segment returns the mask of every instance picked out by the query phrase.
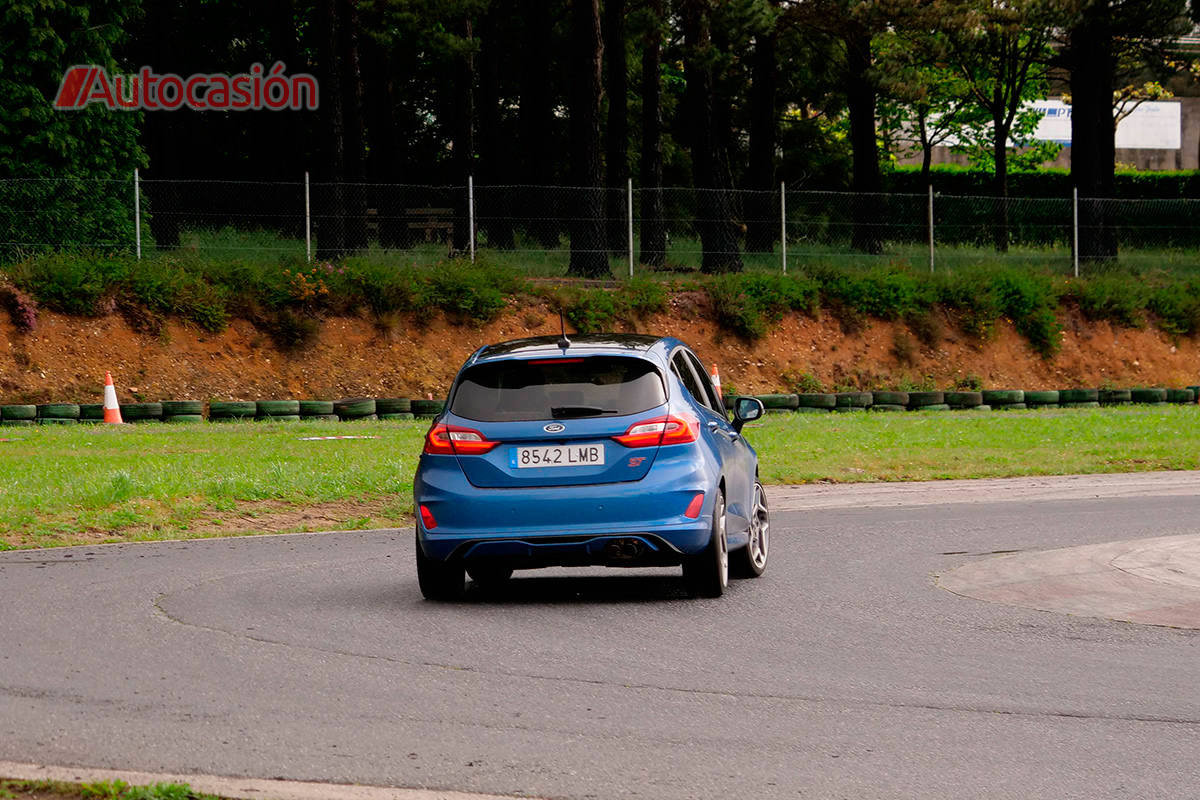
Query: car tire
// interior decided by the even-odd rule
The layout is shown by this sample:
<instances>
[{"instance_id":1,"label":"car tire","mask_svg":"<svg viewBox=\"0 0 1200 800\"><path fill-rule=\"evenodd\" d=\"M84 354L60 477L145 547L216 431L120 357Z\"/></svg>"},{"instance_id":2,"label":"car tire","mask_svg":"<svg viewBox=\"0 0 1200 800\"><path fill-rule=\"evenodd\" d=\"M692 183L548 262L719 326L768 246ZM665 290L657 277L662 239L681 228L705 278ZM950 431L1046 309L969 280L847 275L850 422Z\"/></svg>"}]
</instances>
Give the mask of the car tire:
<instances>
[{"instance_id":1,"label":"car tire","mask_svg":"<svg viewBox=\"0 0 1200 800\"><path fill-rule=\"evenodd\" d=\"M415 543L418 581L423 596L428 600L439 600L443 601L459 599L463 596L465 579L463 566L460 564L441 562L429 558L424 552L418 536Z\"/></svg>"},{"instance_id":2,"label":"car tire","mask_svg":"<svg viewBox=\"0 0 1200 800\"><path fill-rule=\"evenodd\" d=\"M481 564L467 567L466 574L482 589L493 589L504 585L513 576L513 569Z\"/></svg>"},{"instance_id":3,"label":"car tire","mask_svg":"<svg viewBox=\"0 0 1200 800\"><path fill-rule=\"evenodd\" d=\"M701 552L687 557L683 564L683 578L689 594L693 597L717 598L722 595L728 583L729 569L729 557L726 530L726 504L723 490L718 490L713 511L712 528L709 542Z\"/></svg>"},{"instance_id":4,"label":"car tire","mask_svg":"<svg viewBox=\"0 0 1200 800\"><path fill-rule=\"evenodd\" d=\"M755 578L761 576L766 569L769 551L769 539L770 517L765 491L761 483L755 482L747 545L730 555L730 564L732 576L740 578Z\"/></svg>"}]
</instances>

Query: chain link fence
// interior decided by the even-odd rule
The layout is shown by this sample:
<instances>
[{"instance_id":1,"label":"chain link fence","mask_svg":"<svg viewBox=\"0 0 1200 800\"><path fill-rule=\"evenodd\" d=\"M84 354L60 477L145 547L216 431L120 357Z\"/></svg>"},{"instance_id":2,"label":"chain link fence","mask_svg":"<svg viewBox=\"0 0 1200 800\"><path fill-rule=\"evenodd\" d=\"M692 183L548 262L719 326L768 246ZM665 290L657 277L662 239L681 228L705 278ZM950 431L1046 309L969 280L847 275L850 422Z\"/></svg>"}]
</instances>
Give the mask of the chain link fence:
<instances>
[{"instance_id":1,"label":"chain link fence","mask_svg":"<svg viewBox=\"0 0 1200 800\"><path fill-rule=\"evenodd\" d=\"M1200 199L1117 200L974 197L926 194L857 194L832 192L715 190L670 187L654 189L535 186L427 186L371 183L283 182L145 180L131 176L131 180L32 179L0 180L0 261L10 262L42 250L89 250L147 255L178 250L215 258L326 260L350 254L379 255L418 265L436 264L451 256L483 257L537 275L564 275L575 259L606 259L610 272L744 268L781 271L814 263L863 264L894 263L935 270L982 262L1044 266L1069 272L1078 267L1077 250L1084 263L1143 263L1200 268Z\"/></svg>"}]
</instances>

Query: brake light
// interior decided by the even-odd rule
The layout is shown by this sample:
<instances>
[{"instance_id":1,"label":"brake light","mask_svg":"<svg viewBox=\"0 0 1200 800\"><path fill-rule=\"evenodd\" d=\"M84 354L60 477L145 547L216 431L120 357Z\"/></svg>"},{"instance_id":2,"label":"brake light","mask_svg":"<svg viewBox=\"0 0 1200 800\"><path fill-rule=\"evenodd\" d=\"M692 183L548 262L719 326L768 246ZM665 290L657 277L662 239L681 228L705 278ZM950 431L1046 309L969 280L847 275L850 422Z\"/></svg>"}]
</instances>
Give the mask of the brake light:
<instances>
[{"instance_id":1,"label":"brake light","mask_svg":"<svg viewBox=\"0 0 1200 800\"><path fill-rule=\"evenodd\" d=\"M697 440L699 421L687 415L668 415L635 423L623 435L611 437L616 441L630 448L690 443Z\"/></svg>"},{"instance_id":2,"label":"brake light","mask_svg":"<svg viewBox=\"0 0 1200 800\"><path fill-rule=\"evenodd\" d=\"M424 453L429 454L454 455L479 455L486 454L499 445L499 442L490 441L479 432L472 429L436 423L428 432L425 440Z\"/></svg>"},{"instance_id":3,"label":"brake light","mask_svg":"<svg viewBox=\"0 0 1200 800\"><path fill-rule=\"evenodd\" d=\"M565 364L574 363L581 363L585 360L582 358L559 358L555 359L546 359L532 360L527 363L534 365Z\"/></svg>"}]
</instances>

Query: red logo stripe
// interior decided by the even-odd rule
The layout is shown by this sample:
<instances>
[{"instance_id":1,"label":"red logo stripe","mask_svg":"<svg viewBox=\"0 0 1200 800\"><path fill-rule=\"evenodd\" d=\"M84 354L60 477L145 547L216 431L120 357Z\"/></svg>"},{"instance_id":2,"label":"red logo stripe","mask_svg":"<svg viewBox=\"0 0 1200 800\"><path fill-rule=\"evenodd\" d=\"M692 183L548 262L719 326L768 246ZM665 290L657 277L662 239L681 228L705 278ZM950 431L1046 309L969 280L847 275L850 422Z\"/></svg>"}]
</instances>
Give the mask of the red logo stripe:
<instances>
[{"instance_id":1,"label":"red logo stripe","mask_svg":"<svg viewBox=\"0 0 1200 800\"><path fill-rule=\"evenodd\" d=\"M84 66L73 66L66 72L54 103L55 108L61 110L68 110L81 108L88 89L93 81L95 68Z\"/></svg>"}]
</instances>

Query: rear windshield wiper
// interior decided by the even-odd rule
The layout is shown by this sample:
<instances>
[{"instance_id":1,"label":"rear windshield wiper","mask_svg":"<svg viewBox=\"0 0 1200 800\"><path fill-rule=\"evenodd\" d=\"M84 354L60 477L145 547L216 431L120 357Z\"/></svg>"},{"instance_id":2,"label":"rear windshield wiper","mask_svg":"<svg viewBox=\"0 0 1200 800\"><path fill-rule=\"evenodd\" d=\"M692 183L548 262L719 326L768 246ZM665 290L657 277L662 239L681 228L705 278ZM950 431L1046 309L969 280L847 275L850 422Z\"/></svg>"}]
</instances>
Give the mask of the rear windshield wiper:
<instances>
[{"instance_id":1,"label":"rear windshield wiper","mask_svg":"<svg viewBox=\"0 0 1200 800\"><path fill-rule=\"evenodd\" d=\"M578 417L595 416L607 414L616 414L620 413L618 410L606 409L594 406L588 406L578 405L576 406L561 406L551 407L550 411L553 418L561 418Z\"/></svg>"}]
</instances>

